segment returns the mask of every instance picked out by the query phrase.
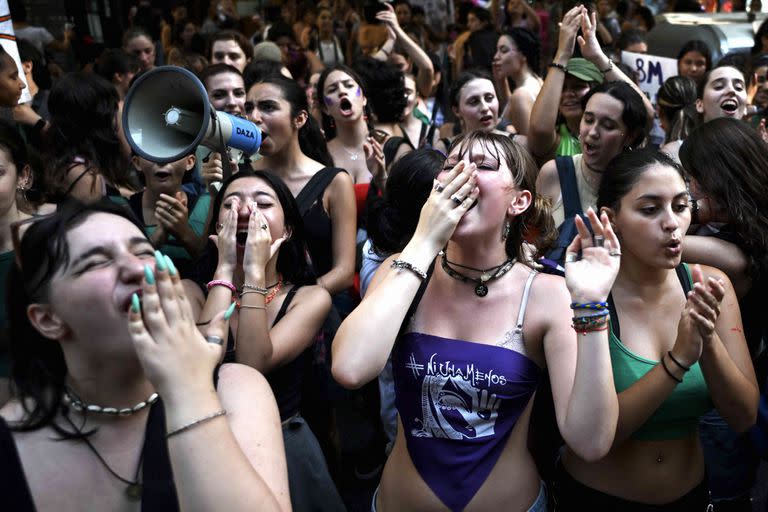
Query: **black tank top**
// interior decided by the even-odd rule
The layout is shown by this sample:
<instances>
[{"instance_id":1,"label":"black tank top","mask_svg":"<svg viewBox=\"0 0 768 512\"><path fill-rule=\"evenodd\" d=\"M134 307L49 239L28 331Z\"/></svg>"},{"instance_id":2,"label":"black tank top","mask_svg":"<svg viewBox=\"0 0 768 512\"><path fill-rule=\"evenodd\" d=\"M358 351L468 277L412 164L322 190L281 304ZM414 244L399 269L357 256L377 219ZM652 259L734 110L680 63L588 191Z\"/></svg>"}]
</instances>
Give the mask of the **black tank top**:
<instances>
[{"instance_id":1,"label":"black tank top","mask_svg":"<svg viewBox=\"0 0 768 512\"><path fill-rule=\"evenodd\" d=\"M298 413L301 399L301 388L304 371L309 362L309 352L306 350L292 361L280 367L273 370L265 376L271 387L277 403L281 419L283 421ZM274 327L285 315L300 285L295 285L288 292L270 328ZM224 362L236 362L236 347L234 337L230 329Z\"/></svg>"},{"instance_id":2,"label":"black tank top","mask_svg":"<svg viewBox=\"0 0 768 512\"><path fill-rule=\"evenodd\" d=\"M148 416L143 450L142 479L143 491L141 508L142 512L163 512L180 510L172 473L168 449L165 436L166 430L163 402L159 399L151 408ZM11 431L6 422L0 417L0 495L3 503L2 509L17 512L35 512L36 510Z\"/></svg>"}]
</instances>

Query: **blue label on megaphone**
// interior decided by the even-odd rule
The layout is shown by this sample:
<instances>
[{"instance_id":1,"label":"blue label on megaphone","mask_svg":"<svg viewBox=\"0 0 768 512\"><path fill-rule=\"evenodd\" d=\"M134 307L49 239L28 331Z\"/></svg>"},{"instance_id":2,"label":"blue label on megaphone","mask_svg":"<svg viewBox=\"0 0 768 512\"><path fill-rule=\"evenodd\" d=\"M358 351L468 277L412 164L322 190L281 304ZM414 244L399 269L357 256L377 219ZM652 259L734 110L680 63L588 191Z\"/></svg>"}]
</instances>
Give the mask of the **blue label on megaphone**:
<instances>
[{"instance_id":1,"label":"blue label on megaphone","mask_svg":"<svg viewBox=\"0 0 768 512\"><path fill-rule=\"evenodd\" d=\"M228 142L227 146L242 150L246 155L251 155L257 152L261 146L262 136L260 129L252 122L236 116L228 115L232 125L232 133Z\"/></svg>"}]
</instances>

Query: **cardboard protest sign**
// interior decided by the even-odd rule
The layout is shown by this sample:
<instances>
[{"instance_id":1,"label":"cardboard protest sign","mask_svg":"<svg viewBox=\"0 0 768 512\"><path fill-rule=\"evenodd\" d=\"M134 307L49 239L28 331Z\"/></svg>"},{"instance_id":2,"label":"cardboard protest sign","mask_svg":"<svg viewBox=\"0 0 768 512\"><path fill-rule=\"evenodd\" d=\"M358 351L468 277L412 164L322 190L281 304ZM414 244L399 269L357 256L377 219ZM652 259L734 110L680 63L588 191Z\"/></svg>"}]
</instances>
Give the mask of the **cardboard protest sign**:
<instances>
[{"instance_id":1,"label":"cardboard protest sign","mask_svg":"<svg viewBox=\"0 0 768 512\"><path fill-rule=\"evenodd\" d=\"M658 91L661 87L666 79L670 77L678 75L677 59L623 51L621 61L632 69L635 73L639 88L647 95L653 105L656 106Z\"/></svg>"}]
</instances>

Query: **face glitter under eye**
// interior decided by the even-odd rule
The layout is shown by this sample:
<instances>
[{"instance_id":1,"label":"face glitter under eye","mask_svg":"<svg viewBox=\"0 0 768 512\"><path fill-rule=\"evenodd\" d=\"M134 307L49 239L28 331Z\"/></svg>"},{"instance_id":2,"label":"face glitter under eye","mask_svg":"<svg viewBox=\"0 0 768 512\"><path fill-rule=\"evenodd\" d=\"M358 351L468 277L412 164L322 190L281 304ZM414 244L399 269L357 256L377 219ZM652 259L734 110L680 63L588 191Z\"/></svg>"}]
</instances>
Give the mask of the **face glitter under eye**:
<instances>
[{"instance_id":1,"label":"face glitter under eye","mask_svg":"<svg viewBox=\"0 0 768 512\"><path fill-rule=\"evenodd\" d=\"M356 96L359 97L360 97L362 93L361 94L361 90L359 86L358 86L356 90Z\"/></svg>"}]
</instances>

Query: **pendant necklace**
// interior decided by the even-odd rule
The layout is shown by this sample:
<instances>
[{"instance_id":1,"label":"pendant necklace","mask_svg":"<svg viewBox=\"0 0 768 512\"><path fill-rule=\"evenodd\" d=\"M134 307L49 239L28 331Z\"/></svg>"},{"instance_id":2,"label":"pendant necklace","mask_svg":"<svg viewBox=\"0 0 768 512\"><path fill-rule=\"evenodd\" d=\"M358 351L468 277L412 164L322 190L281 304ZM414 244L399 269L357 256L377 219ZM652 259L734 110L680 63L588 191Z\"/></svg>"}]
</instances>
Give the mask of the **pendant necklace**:
<instances>
[{"instance_id":1,"label":"pendant necklace","mask_svg":"<svg viewBox=\"0 0 768 512\"><path fill-rule=\"evenodd\" d=\"M134 502L141 499L143 492L143 486L139 478L142 466L144 453L144 444L145 440L142 441L141 452L133 480L126 479L115 472L107 463L103 457L91 443L87 436L83 435L79 439L84 443L111 475L126 485L126 487L123 492L128 500ZM67 414L63 414L64 417L74 430L82 434L80 430L74 424Z\"/></svg>"},{"instance_id":2,"label":"pendant necklace","mask_svg":"<svg viewBox=\"0 0 768 512\"><path fill-rule=\"evenodd\" d=\"M484 297L488 294L488 283L501 277L511 269L517 259L509 259L497 266L486 269L479 269L449 262L445 251L440 251L441 261L441 266L448 276L459 281L469 283L475 283L475 287L474 291L477 296ZM452 265L481 273L480 278L474 278L464 275L449 266Z\"/></svg>"},{"instance_id":3,"label":"pendant necklace","mask_svg":"<svg viewBox=\"0 0 768 512\"><path fill-rule=\"evenodd\" d=\"M359 151L355 152L350 151L345 147L340 144L340 146L348 155L349 159L353 161L357 161L359 157Z\"/></svg>"}]
</instances>

